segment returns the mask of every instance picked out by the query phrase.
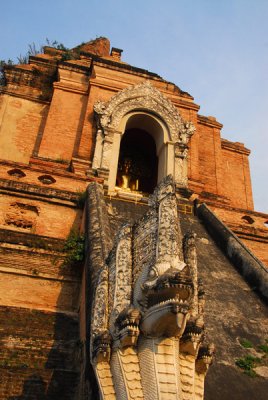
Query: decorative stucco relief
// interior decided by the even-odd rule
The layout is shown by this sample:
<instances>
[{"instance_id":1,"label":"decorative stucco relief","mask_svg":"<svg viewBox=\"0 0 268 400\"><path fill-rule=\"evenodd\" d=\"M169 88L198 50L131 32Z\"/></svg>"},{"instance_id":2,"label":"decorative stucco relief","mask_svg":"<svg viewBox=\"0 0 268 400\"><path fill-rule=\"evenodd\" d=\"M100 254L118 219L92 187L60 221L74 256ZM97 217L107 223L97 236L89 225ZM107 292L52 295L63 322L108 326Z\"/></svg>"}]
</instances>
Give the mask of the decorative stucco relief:
<instances>
[{"instance_id":1,"label":"decorative stucco relief","mask_svg":"<svg viewBox=\"0 0 268 400\"><path fill-rule=\"evenodd\" d=\"M152 112L159 116L168 126L170 133L170 141L177 142L187 143L190 136L194 133L195 129L194 125L190 122L184 122L178 111L168 98L167 98L159 91L151 85L150 81L146 81L140 84L126 88L114 95L107 104L98 100L94 106L94 110L99 117L99 121L104 131L108 128L117 130L121 120L128 112L135 110L140 110Z\"/></svg>"},{"instance_id":2,"label":"decorative stucco relief","mask_svg":"<svg viewBox=\"0 0 268 400\"><path fill-rule=\"evenodd\" d=\"M118 316L125 308L129 306L131 302L132 284L132 240L131 236L132 230L129 225L125 225L119 233L114 248L110 254L108 261L110 273L109 276L110 298L109 302L110 314L110 319L109 323L111 332L115 327L115 321Z\"/></svg>"}]
</instances>

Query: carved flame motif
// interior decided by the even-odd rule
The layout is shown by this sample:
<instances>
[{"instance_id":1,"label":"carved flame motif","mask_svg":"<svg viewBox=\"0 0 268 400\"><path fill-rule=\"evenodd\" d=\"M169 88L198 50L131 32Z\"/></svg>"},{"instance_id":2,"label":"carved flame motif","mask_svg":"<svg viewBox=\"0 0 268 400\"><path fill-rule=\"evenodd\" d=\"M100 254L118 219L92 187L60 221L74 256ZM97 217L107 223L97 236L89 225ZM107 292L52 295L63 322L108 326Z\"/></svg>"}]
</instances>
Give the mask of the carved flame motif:
<instances>
[{"instance_id":1,"label":"carved flame motif","mask_svg":"<svg viewBox=\"0 0 268 400\"><path fill-rule=\"evenodd\" d=\"M178 220L176 199L173 181L170 175L157 187L150 200L150 211L134 226L125 225L119 233L114 246L101 272L96 292L91 328L91 357L103 399L203 399L204 379L207 369L212 360L213 346L203 345L204 335L203 311L204 305L204 291L197 275L197 261L194 234L190 233L183 238Z\"/></svg>"},{"instance_id":2,"label":"carved flame motif","mask_svg":"<svg viewBox=\"0 0 268 400\"><path fill-rule=\"evenodd\" d=\"M94 105L94 110L98 117L98 124L105 132L106 128L113 129L117 129L122 118L125 115L130 111L137 109L144 109L153 112L161 117L168 124L172 141L187 144L188 140L195 130L194 125L190 122L184 122L176 108L169 99L162 95L161 92L151 85L150 81L145 81L141 83L124 89L113 96L108 103L97 101Z\"/></svg>"}]
</instances>

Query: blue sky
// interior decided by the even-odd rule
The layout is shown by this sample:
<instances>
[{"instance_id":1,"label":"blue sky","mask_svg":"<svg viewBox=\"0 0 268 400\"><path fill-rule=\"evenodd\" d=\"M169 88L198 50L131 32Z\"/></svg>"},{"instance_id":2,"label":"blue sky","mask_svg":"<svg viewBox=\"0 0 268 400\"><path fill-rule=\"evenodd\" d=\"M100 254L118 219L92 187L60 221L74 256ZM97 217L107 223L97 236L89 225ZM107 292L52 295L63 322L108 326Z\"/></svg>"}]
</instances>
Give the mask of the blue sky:
<instances>
[{"instance_id":1,"label":"blue sky","mask_svg":"<svg viewBox=\"0 0 268 400\"><path fill-rule=\"evenodd\" d=\"M268 119L268 0L263 0L105 0L15 0L1 4L1 23L0 59L15 59L20 54L26 54L29 43L43 44L47 38L61 42L68 48L101 36L109 37L112 46L123 49L123 60L131 64L157 73L166 79L175 83L182 89L189 92L201 107L200 114L214 116L224 125L222 136L227 139L244 143L252 152L250 158L251 173L254 195L255 209L268 213Z\"/></svg>"}]
</instances>

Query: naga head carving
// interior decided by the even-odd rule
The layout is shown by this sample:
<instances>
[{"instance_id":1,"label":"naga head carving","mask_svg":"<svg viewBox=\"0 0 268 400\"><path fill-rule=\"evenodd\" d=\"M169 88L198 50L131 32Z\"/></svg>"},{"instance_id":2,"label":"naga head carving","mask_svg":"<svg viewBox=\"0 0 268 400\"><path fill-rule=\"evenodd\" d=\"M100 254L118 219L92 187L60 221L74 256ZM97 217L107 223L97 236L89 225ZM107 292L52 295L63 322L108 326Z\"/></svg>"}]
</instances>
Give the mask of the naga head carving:
<instances>
[{"instance_id":1,"label":"naga head carving","mask_svg":"<svg viewBox=\"0 0 268 400\"><path fill-rule=\"evenodd\" d=\"M122 226L115 239L113 248L102 257L96 257L95 262L99 272L93 299L90 330L91 334L90 347L91 360L103 398L116 398L120 399L147 398L161 399L163 386L168 399L172 397L176 389L176 398L181 398L182 392L188 393L191 387L192 398L202 398L202 387L207 370L212 360L214 349L213 345L203 345L204 337L204 292L202 284L197 275L197 259L195 241L195 235L191 232L183 236L180 229L180 223L178 217L176 196L172 178L168 176L156 189L151 198L147 213L134 225L126 224ZM97 253L101 247L98 242Z\"/></svg>"},{"instance_id":2,"label":"naga head carving","mask_svg":"<svg viewBox=\"0 0 268 400\"><path fill-rule=\"evenodd\" d=\"M93 355L92 359L96 362L108 361L110 360L111 350L111 337L109 332L106 330L99 334L94 337L93 346Z\"/></svg>"},{"instance_id":3,"label":"naga head carving","mask_svg":"<svg viewBox=\"0 0 268 400\"><path fill-rule=\"evenodd\" d=\"M194 281L196 258L189 256L190 251L194 246L194 235L188 235L183 241L177 214L177 204L172 176L167 176L155 191L150 200L151 208L149 216L145 216L134 228L134 255L133 259L134 281L133 301L136 308L140 309L142 313L140 327L141 331L145 336L156 337L180 337L183 333L186 323L190 316L195 293L198 289L193 287L198 283Z\"/></svg>"},{"instance_id":4,"label":"naga head carving","mask_svg":"<svg viewBox=\"0 0 268 400\"><path fill-rule=\"evenodd\" d=\"M141 323L141 330L146 335L159 337L164 336L172 337L173 336L181 336L184 330L189 314L193 292L193 283L187 267L181 271L172 267L162 274L157 273L155 268L150 271L146 280L142 287L142 293L144 298L143 303L143 315ZM158 276L153 278L151 271Z\"/></svg>"},{"instance_id":5,"label":"naga head carving","mask_svg":"<svg viewBox=\"0 0 268 400\"><path fill-rule=\"evenodd\" d=\"M181 350L186 353L190 354L194 356L197 354L200 346L200 344L203 340L204 336L204 322L203 317L202 315L195 318L190 318L186 325L185 329L180 341L181 345Z\"/></svg>"},{"instance_id":6,"label":"naga head carving","mask_svg":"<svg viewBox=\"0 0 268 400\"><path fill-rule=\"evenodd\" d=\"M117 348L122 349L129 346L136 346L140 335L153 338L170 337L180 338L181 343L186 352L197 355L203 338L204 325L203 320L204 294L201 282L197 277L197 261L195 243L195 234L191 233L182 235L178 218L176 195L172 177L168 176L158 186L150 200L150 207L147 213L133 226L125 224L117 235L114 246L105 262L105 266L100 274L99 283L96 291L94 319L92 323L94 358L102 352L104 358L109 356L109 348Z\"/></svg>"},{"instance_id":7,"label":"naga head carving","mask_svg":"<svg viewBox=\"0 0 268 400\"><path fill-rule=\"evenodd\" d=\"M205 374L207 371L212 362L213 358L213 354L215 353L215 347L213 343L208 345L203 345L199 350L196 362L196 369L197 373L201 374Z\"/></svg>"},{"instance_id":8,"label":"naga head carving","mask_svg":"<svg viewBox=\"0 0 268 400\"><path fill-rule=\"evenodd\" d=\"M124 309L118 316L115 322L117 329L117 335L120 342L120 347L132 346L136 345L140 333L139 326L141 315L140 311L131 306Z\"/></svg>"}]
</instances>

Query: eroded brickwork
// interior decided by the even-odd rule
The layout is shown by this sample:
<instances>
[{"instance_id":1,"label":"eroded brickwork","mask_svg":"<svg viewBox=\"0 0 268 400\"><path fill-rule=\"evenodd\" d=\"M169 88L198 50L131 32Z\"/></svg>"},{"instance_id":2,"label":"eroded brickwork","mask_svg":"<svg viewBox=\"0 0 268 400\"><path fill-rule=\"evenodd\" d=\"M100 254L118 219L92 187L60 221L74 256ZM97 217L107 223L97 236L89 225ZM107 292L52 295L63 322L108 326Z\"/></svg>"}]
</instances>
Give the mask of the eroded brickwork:
<instances>
[{"instance_id":1,"label":"eroded brickwork","mask_svg":"<svg viewBox=\"0 0 268 400\"><path fill-rule=\"evenodd\" d=\"M30 398L47 399L74 399L77 385L79 367L78 363L79 357L79 341L77 317L28 309L0 306L1 325L0 380L0 398L4 400L10 400Z\"/></svg>"}]
</instances>

